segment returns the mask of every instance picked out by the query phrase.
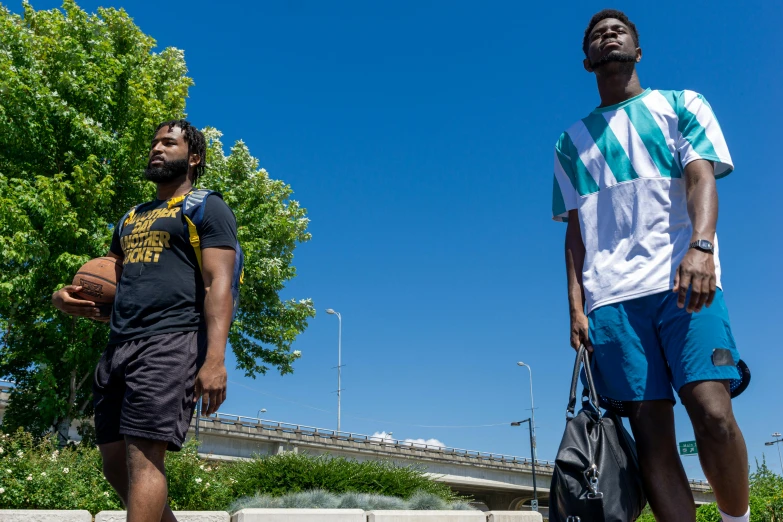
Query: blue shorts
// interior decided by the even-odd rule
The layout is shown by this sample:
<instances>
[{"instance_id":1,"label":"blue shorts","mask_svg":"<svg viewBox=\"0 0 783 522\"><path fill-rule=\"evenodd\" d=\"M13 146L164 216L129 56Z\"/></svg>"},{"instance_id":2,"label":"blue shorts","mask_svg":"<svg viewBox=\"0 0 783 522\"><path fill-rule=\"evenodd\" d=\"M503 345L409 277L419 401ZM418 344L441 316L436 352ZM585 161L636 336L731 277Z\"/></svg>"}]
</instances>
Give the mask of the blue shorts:
<instances>
[{"instance_id":1,"label":"blue shorts","mask_svg":"<svg viewBox=\"0 0 783 522\"><path fill-rule=\"evenodd\" d=\"M589 313L589 333L593 348L593 376L599 395L619 401L634 401L668 399L675 402L672 387L679 393L683 385L696 381L740 379L740 373L736 366L740 359L731 330L728 314L722 291L718 289L710 308L704 307L699 313L691 313L677 307L677 294L669 291L600 307Z\"/></svg>"}]
</instances>

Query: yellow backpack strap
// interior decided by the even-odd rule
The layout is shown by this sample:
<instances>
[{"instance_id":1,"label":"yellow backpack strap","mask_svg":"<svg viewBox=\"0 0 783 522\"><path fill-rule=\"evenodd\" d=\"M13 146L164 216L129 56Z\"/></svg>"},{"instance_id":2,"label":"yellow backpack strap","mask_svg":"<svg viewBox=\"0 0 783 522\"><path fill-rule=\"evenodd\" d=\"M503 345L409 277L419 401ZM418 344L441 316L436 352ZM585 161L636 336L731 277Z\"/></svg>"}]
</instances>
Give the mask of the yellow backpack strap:
<instances>
[{"instance_id":1,"label":"yellow backpack strap","mask_svg":"<svg viewBox=\"0 0 783 522\"><path fill-rule=\"evenodd\" d=\"M167 204L169 210L170 209L171 209L182 202L185 198L186 196L190 194L190 192L186 193L188 194L181 195L170 199Z\"/></svg>"},{"instance_id":2,"label":"yellow backpack strap","mask_svg":"<svg viewBox=\"0 0 783 522\"><path fill-rule=\"evenodd\" d=\"M202 271L202 255L200 247L200 238L198 234L197 227L187 215L184 215L185 219L187 223L188 230L190 243L194 250L197 260L199 266L199 270Z\"/></svg>"},{"instance_id":3,"label":"yellow backpack strap","mask_svg":"<svg viewBox=\"0 0 783 522\"><path fill-rule=\"evenodd\" d=\"M129 212L126 219L125 219L123 223L123 227L127 225L129 223L128 222L132 221L135 215L136 211L136 207L133 207Z\"/></svg>"}]
</instances>

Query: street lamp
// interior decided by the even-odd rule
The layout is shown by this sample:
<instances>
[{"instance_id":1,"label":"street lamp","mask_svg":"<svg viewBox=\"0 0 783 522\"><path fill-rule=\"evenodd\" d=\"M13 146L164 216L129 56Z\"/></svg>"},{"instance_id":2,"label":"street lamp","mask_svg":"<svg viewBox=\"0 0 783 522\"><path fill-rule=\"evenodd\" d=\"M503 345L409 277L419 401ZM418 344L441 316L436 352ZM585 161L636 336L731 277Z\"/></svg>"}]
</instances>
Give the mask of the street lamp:
<instances>
[{"instance_id":1,"label":"street lamp","mask_svg":"<svg viewBox=\"0 0 783 522\"><path fill-rule=\"evenodd\" d=\"M268 411L264 408L260 409L259 409L257 413L257 417L260 418L260 414L262 413L266 413Z\"/></svg>"},{"instance_id":2,"label":"street lamp","mask_svg":"<svg viewBox=\"0 0 783 522\"><path fill-rule=\"evenodd\" d=\"M530 438L531 451L531 455L533 455L532 462L532 467L533 489L534 498L531 504L531 511L538 511L537 487L536 482L536 473L534 451L534 444L532 422L532 417L527 419L511 423L511 426L520 426L524 423L527 422L529 426Z\"/></svg>"},{"instance_id":3,"label":"street lamp","mask_svg":"<svg viewBox=\"0 0 783 522\"><path fill-rule=\"evenodd\" d=\"M336 315L338 319L338 357L337 376L338 380L337 397L338 406L337 409L337 431L338 437L340 430L341 408L341 336L341 317L340 313L335 311L332 309L327 309L326 314Z\"/></svg>"},{"instance_id":4,"label":"street lamp","mask_svg":"<svg viewBox=\"0 0 783 522\"><path fill-rule=\"evenodd\" d=\"M780 443L783 442L783 436L780 432L776 432L770 435L777 440L770 442L766 442L765 445L768 446L777 445L781 467L781 471L783 474L783 457L781 457Z\"/></svg>"},{"instance_id":5,"label":"street lamp","mask_svg":"<svg viewBox=\"0 0 783 522\"><path fill-rule=\"evenodd\" d=\"M534 461L537 457L537 449L535 428L534 411L533 386L532 374L532 370L530 366L523 362L518 362L517 365L527 367L529 372L530 380L531 411L531 418L532 442L532 449L533 447L532 456Z\"/></svg>"}]
</instances>

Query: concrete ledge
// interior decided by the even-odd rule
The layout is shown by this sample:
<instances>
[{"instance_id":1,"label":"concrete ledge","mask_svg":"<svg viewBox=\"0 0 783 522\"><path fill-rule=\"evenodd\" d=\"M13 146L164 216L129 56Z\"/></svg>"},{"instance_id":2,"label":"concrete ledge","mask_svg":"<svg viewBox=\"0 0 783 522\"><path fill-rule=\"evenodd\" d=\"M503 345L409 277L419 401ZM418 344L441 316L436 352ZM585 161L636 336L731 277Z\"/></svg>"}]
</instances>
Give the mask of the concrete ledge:
<instances>
[{"instance_id":1,"label":"concrete ledge","mask_svg":"<svg viewBox=\"0 0 783 522\"><path fill-rule=\"evenodd\" d=\"M227 512L221 511L174 511L175 516L179 522L229 522L231 518ZM95 517L95 522L126 522L126 511L101 511ZM5 519L0 518L0 522L5 522ZM91 519L86 520L91 521Z\"/></svg>"},{"instance_id":2,"label":"concrete ledge","mask_svg":"<svg viewBox=\"0 0 783 522\"><path fill-rule=\"evenodd\" d=\"M348 522L367 522L367 517L364 511L360 509L243 509L232 515L231 522Z\"/></svg>"},{"instance_id":3,"label":"concrete ledge","mask_svg":"<svg viewBox=\"0 0 783 522\"><path fill-rule=\"evenodd\" d=\"M480 511L456 510L433 510L429 511L423 510L376 510L367 512L367 522L486 522L487 518L486 514Z\"/></svg>"},{"instance_id":4,"label":"concrete ledge","mask_svg":"<svg viewBox=\"0 0 783 522\"><path fill-rule=\"evenodd\" d=\"M538 512L524 511L526 512L518 511L491 511L486 513L488 516L487 522L542 522L543 518L542 514Z\"/></svg>"},{"instance_id":5,"label":"concrete ledge","mask_svg":"<svg viewBox=\"0 0 783 522\"><path fill-rule=\"evenodd\" d=\"M0 510L0 521L5 522L92 522L92 516L89 511L85 510Z\"/></svg>"}]
</instances>

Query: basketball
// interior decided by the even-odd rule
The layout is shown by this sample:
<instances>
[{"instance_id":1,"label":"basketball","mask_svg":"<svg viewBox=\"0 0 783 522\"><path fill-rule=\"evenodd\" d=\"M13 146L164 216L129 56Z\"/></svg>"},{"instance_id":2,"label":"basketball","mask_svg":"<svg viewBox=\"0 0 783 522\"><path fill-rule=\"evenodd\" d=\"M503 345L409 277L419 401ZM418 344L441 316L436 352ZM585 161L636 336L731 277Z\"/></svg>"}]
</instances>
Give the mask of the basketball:
<instances>
[{"instance_id":1,"label":"basketball","mask_svg":"<svg viewBox=\"0 0 783 522\"><path fill-rule=\"evenodd\" d=\"M92 301L99 305L113 304L115 296L116 286L119 281L122 270L122 261L111 257L100 257L89 261L82 266L74 277L72 284L76 286L81 286L82 290L74 295L80 299Z\"/></svg>"}]
</instances>

